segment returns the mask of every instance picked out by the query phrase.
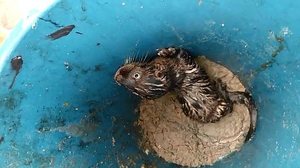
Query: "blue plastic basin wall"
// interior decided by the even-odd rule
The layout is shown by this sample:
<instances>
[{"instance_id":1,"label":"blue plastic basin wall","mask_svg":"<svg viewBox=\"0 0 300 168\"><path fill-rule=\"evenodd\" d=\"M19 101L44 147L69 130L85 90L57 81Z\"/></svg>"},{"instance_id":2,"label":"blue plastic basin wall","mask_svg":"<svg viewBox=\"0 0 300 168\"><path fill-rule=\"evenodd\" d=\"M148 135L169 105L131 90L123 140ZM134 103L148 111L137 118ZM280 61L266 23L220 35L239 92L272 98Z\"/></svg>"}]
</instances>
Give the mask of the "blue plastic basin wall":
<instances>
[{"instance_id":1,"label":"blue plastic basin wall","mask_svg":"<svg viewBox=\"0 0 300 168\"><path fill-rule=\"evenodd\" d=\"M122 87L117 86L113 79L114 73L127 57L134 55L143 56L148 52L153 52L157 48L169 46L182 46L196 55L204 55L226 66L236 73L253 94L259 111L257 129L254 139L243 147L241 151L227 157L212 167L296 167L300 165L300 138L299 131L300 115L299 111L300 61L299 53L300 49L300 1L262 0L192 0L188 1L176 0L169 1L163 0L122 0L118 1L102 0L93 1L77 0L64 0L57 3L38 18L32 27L23 27L21 22L0 50L2 65L0 80L0 159L0 167L117 167L122 165L130 167L140 167L145 164L160 167L175 167L176 165L167 163L154 154L146 155L138 145L138 134L134 124L138 116L134 111L139 99ZM8 89L15 72L11 70L10 59L17 55L22 55L25 61L12 89ZM49 40L46 36L62 27L72 24L76 26L69 35L53 41ZM26 28L30 28L20 42L15 41ZM4 46L12 46L12 42L15 47L10 51Z\"/></svg>"}]
</instances>

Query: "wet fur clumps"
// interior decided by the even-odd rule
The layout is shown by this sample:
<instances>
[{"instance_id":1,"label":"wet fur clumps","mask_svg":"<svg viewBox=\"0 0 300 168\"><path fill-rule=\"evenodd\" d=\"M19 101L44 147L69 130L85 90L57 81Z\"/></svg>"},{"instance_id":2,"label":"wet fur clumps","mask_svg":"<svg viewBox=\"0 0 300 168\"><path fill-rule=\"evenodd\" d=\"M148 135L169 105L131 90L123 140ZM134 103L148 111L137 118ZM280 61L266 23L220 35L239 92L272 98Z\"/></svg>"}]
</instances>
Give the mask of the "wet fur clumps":
<instances>
[{"instance_id":1,"label":"wet fur clumps","mask_svg":"<svg viewBox=\"0 0 300 168\"><path fill-rule=\"evenodd\" d=\"M124 86L135 94L143 98L150 99L157 99L169 92L175 92L185 115L202 123L210 123L218 121L224 116L232 112L233 104L235 102L241 102L242 100L246 100L245 104L249 104L248 97L243 93L238 92L230 93L226 90L226 86L218 80L213 80L208 76L206 72L194 59L187 51L181 48L175 48L171 47L167 48L158 49L152 60L143 62L127 60L123 66L119 68L115 75L115 79L117 83ZM255 108L249 110L251 111Z\"/></svg>"}]
</instances>

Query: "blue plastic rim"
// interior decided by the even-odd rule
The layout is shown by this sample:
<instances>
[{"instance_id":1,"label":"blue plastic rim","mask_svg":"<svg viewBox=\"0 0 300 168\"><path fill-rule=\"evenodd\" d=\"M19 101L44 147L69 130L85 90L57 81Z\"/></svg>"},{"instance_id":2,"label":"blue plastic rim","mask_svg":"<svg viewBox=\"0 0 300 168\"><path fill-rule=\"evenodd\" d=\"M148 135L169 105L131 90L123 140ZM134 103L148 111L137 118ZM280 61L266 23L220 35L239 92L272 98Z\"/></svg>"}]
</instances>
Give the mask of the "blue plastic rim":
<instances>
[{"instance_id":1,"label":"blue plastic rim","mask_svg":"<svg viewBox=\"0 0 300 168\"><path fill-rule=\"evenodd\" d=\"M138 147L139 134L134 124L138 116L134 111L139 99L123 88L116 85L112 75L128 56L133 55L141 56L158 48L174 45L183 47L198 55L202 54L228 67L239 76L253 94L259 111L257 130L254 139L243 147L241 151L233 154L216 163L213 167L296 167L300 165L300 141L299 126L300 120L299 105L300 67L299 44L300 17L299 13L300 1L260 0L247 1L231 0L158 1L143 0L125 1L107 1L63 0L44 12L35 23L23 37L19 30L23 29L21 24L16 28L0 50L2 62L0 97L0 134L1 138L0 149L0 167L117 167L121 166L138 167L149 165L160 167L176 167L153 154L147 155ZM10 69L10 59L17 55L23 55L24 63L13 89L7 90L15 72ZM75 28L69 35L53 41L49 40L46 36L60 28L74 23ZM22 37L20 43L15 37Z\"/></svg>"}]
</instances>

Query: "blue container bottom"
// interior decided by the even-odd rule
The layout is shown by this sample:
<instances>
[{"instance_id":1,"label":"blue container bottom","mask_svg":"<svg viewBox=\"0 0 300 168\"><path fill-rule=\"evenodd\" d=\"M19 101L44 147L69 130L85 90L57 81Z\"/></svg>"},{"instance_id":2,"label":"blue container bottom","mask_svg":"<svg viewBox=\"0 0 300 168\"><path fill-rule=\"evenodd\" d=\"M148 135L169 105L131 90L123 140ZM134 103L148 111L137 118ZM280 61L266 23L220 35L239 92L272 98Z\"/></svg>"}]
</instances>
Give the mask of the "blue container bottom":
<instances>
[{"instance_id":1,"label":"blue container bottom","mask_svg":"<svg viewBox=\"0 0 300 168\"><path fill-rule=\"evenodd\" d=\"M168 1L115 1L101 0L95 1L73 0L62 0L43 14L31 28L25 20L18 26L0 51L0 137L0 167L118 167L122 164L131 167L139 167L144 164L160 167L177 167L166 162L154 155L146 155L138 146L138 131L134 125L137 118L134 110L139 100L125 89L116 85L113 78L115 72L128 56L138 53L142 55L158 48L169 46L180 46L189 50L195 55L205 55L210 59L224 65L234 72L252 92L259 112L256 134L252 141L244 145L241 151L237 152L217 163L212 167L299 167L300 131L299 94L300 78L299 39L300 35L299 12L300 1L261 0L228 2L220 0L208 1L182 1L178 0ZM11 70L9 60L17 55L23 55L24 64L11 91L8 88L15 72ZM63 26L71 24L76 26L69 35L53 41L45 37ZM23 37L17 32L25 28L29 30L18 44L16 37Z\"/></svg>"}]
</instances>

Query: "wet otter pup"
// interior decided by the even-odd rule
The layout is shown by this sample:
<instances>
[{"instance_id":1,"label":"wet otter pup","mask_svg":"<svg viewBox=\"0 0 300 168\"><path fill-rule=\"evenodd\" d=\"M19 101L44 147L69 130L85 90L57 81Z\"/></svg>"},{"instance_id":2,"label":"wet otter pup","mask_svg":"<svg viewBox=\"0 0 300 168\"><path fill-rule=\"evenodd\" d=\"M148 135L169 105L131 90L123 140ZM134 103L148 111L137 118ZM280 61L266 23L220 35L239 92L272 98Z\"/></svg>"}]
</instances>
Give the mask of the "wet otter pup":
<instances>
[{"instance_id":1,"label":"wet otter pup","mask_svg":"<svg viewBox=\"0 0 300 168\"><path fill-rule=\"evenodd\" d=\"M205 71L194 59L188 52L181 48L171 48L157 49L156 57L151 60L143 62L128 61L121 67L117 71L114 78L117 83L124 86L135 94L143 98L150 99L155 99L164 95L168 92L173 91L177 94L177 98L181 104L185 115L195 120L205 123L218 121L223 116L231 112L233 107L234 102L246 104L252 114L253 119L250 133L255 129L256 113L250 94L243 92L228 92L221 81L215 81L211 80Z\"/></svg>"}]
</instances>

